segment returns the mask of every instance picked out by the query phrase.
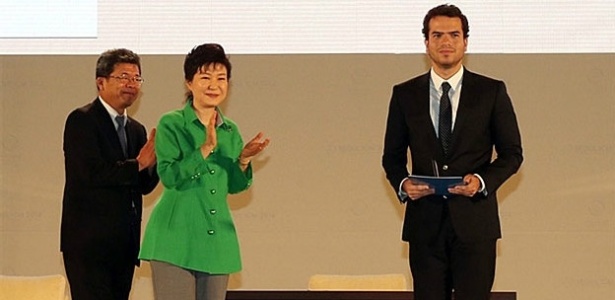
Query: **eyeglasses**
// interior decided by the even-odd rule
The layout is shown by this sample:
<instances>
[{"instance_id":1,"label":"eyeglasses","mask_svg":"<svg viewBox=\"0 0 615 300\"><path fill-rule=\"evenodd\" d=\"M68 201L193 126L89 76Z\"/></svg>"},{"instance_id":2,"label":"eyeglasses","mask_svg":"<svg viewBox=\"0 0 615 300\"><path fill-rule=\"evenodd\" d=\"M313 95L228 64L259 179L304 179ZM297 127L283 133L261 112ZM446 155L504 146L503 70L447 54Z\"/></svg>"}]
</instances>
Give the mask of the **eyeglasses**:
<instances>
[{"instance_id":1,"label":"eyeglasses","mask_svg":"<svg viewBox=\"0 0 615 300\"><path fill-rule=\"evenodd\" d=\"M123 74L119 76L110 75L107 77L117 79L121 82L125 84L131 82L133 82L139 85L143 84L144 80L142 77L138 76L133 77L129 77L129 75L125 74Z\"/></svg>"}]
</instances>

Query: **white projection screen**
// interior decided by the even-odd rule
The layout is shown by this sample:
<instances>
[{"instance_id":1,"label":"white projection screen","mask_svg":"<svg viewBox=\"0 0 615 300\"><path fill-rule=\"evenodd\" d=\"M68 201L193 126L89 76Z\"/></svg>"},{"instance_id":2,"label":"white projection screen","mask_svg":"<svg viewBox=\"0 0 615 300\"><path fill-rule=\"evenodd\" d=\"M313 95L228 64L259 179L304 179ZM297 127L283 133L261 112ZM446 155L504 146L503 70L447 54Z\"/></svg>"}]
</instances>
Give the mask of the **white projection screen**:
<instances>
[{"instance_id":1,"label":"white projection screen","mask_svg":"<svg viewBox=\"0 0 615 300\"><path fill-rule=\"evenodd\" d=\"M223 112L237 123L245 141L261 131L272 140L270 146L254 162L254 184L248 191L228 198L241 243L243 270L230 276L229 290L307 290L309 276L316 274L356 275L402 273L412 290L412 278L408 265L409 246L400 239L405 206L399 203L382 170L381 159L386 117L392 86L429 70L421 28L423 18L429 9L444 2L423 0L224 0L216 1L54 0L0 0L0 274L15 275L65 274L59 246L59 233L64 175L62 135L68 112L93 100L96 95L94 72L97 55L110 48L129 48L141 55L144 83L141 97L128 111L151 131L162 114L182 106L184 91L182 63L187 52L199 43L212 42L223 44L233 65L229 98L222 106ZM497 191L503 235L498 244L495 291L517 291L518 299L615 299L615 77L615 0L525 0L468 0L452 2L468 16L470 25L468 52L464 64L468 69L504 81L513 102L521 130L525 161L519 171ZM135 272L131 300L153 300L150 265L145 261ZM144 226L164 188L160 185L144 199Z\"/></svg>"},{"instance_id":2,"label":"white projection screen","mask_svg":"<svg viewBox=\"0 0 615 300\"><path fill-rule=\"evenodd\" d=\"M0 3L0 54L97 54L106 49L122 45L143 54L181 54L202 41L214 41L226 46L229 53L244 54L327 53L422 53L420 30L423 18L428 9L439 3L435 1L377 0L360 1L356 0L330 0L212 1L92 1L51 1L45 0L29 1L5 0ZM473 53L599 53L612 52L615 38L615 1L599 0L580 1L566 0L533 1L529 0L503 1L485 1L473 0L457 2L471 21L470 34L473 38L469 51Z\"/></svg>"}]
</instances>

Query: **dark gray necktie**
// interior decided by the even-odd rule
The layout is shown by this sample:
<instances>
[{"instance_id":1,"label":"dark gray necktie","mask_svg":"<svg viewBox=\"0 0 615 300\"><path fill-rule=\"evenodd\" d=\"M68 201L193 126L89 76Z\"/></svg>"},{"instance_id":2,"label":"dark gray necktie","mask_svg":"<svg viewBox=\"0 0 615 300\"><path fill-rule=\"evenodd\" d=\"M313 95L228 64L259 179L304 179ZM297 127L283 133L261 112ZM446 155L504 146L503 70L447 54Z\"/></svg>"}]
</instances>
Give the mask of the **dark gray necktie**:
<instances>
[{"instance_id":1,"label":"dark gray necktie","mask_svg":"<svg viewBox=\"0 0 615 300\"><path fill-rule=\"evenodd\" d=\"M451 139L452 115L452 110L450 100L448 93L451 87L448 82L442 82L442 89L443 93L440 99L439 116L439 124L438 128L439 132L439 137L445 156L448 156Z\"/></svg>"},{"instance_id":2,"label":"dark gray necktie","mask_svg":"<svg viewBox=\"0 0 615 300\"><path fill-rule=\"evenodd\" d=\"M125 125L125 117L121 115L119 115L115 117L115 119L118 125L117 131L120 142L124 156L124 157L128 158L127 147L127 140L125 128L124 123Z\"/></svg>"}]
</instances>

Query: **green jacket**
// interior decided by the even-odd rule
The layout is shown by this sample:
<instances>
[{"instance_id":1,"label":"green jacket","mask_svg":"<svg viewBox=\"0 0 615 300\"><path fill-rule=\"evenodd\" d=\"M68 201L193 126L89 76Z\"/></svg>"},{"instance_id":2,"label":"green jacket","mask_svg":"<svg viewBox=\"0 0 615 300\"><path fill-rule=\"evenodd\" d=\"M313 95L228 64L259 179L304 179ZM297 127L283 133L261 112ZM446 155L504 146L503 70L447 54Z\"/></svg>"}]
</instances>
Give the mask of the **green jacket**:
<instances>
[{"instance_id":1,"label":"green jacket","mask_svg":"<svg viewBox=\"0 0 615 300\"><path fill-rule=\"evenodd\" d=\"M238 159L243 147L243 142L236 124L220 114L216 130L218 143L214 151L204 160L199 148L206 139L205 127L198 119L192 107L192 99L188 99L184 108L164 114L157 127L155 148L157 157L157 170L164 189L161 197L152 212L145 231L139 258L145 260L155 260L170 263L186 269L217 274L228 274L242 270L238 240L235 228L227 201L227 195L245 191L252 183L252 169L250 165L244 173L239 167Z\"/></svg>"}]
</instances>

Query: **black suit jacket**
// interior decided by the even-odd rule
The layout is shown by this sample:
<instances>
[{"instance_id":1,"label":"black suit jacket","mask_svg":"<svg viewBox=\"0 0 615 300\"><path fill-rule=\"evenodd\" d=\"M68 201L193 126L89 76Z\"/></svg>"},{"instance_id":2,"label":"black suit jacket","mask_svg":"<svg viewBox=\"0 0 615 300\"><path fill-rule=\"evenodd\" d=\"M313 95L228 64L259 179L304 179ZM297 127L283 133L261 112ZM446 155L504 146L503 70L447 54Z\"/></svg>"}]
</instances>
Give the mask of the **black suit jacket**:
<instances>
[{"instance_id":1,"label":"black suit jacket","mask_svg":"<svg viewBox=\"0 0 615 300\"><path fill-rule=\"evenodd\" d=\"M445 202L448 202L448 208L454 228L459 238L465 241L474 241L501 237L496 191L505 181L517 171L523 161L520 135L513 107L503 82L485 77L465 70L463 74L461 94L452 136L452 143L448 160L445 158L430 116L429 72L394 87L389 109L382 162L388 180L397 193L403 179L408 176L407 164L408 150L410 150L412 174L421 175L433 175L432 160L437 160L440 176L464 175L474 173L479 174L485 182L487 195L477 193L473 198L453 195L446 198L433 195L407 202L402 235L403 240L413 242L429 242L438 232ZM494 148L498 157L492 160Z\"/></svg>"},{"instance_id":2,"label":"black suit jacket","mask_svg":"<svg viewBox=\"0 0 615 300\"><path fill-rule=\"evenodd\" d=\"M65 182L61 230L61 250L75 254L104 257L110 253L125 253L138 264L138 255L140 239L140 227L142 211L142 196L152 191L158 182L157 172L148 170L138 171L138 163L135 158L147 140L147 134L143 125L129 117L126 126L128 145L128 158L124 157L116 130L108 112L97 97L92 103L72 111L67 118L64 132Z\"/></svg>"}]
</instances>

